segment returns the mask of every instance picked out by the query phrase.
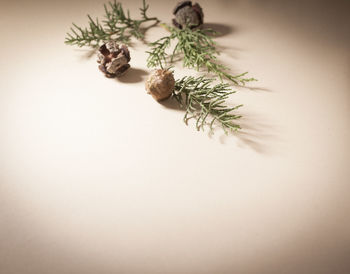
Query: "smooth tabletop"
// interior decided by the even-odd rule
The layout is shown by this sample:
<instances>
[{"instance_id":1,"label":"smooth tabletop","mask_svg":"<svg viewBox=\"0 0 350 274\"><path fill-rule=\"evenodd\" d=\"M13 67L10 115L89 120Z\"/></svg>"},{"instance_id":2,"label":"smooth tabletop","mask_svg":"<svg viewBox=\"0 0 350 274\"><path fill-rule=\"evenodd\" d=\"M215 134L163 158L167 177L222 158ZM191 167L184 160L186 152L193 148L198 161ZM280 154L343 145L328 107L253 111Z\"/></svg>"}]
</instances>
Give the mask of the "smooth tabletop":
<instances>
[{"instance_id":1,"label":"smooth tabletop","mask_svg":"<svg viewBox=\"0 0 350 274\"><path fill-rule=\"evenodd\" d=\"M186 126L182 121L184 113L170 101L159 104L145 91L144 83L150 73L146 65L147 45L135 40L131 48L131 69L120 79L107 79L98 69L95 56L89 50L65 45L64 38L72 22L83 26L87 21L86 14L102 17L104 1L42 1L0 1L0 274L83 274L203 273L266 274L350 274L350 204L349 200L350 166L350 22L348 1L260 1L200 0L206 25L222 33L215 39L221 51L219 59L230 67L233 73L249 72L257 81L237 90L228 103L245 105L239 110L242 130L227 136L218 128L211 137L207 131L197 131L193 122ZM149 14L167 23L171 23L174 1L149 0ZM152 41L167 34L165 29L157 27L146 31L146 41ZM137 18L142 1L123 1L123 5ZM198 73L175 64L175 78Z\"/></svg>"}]
</instances>

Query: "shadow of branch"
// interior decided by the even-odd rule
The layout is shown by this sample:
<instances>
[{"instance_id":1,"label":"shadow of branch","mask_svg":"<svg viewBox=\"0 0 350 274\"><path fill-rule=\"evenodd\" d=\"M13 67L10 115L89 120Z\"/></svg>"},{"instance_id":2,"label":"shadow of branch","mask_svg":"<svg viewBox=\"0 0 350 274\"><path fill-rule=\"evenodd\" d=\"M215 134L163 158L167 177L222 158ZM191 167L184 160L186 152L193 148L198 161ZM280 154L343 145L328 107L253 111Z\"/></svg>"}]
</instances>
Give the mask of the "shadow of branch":
<instances>
[{"instance_id":1,"label":"shadow of branch","mask_svg":"<svg viewBox=\"0 0 350 274\"><path fill-rule=\"evenodd\" d=\"M242 113L242 117L237 121L241 128L240 130L230 133L226 134L222 133L219 137L219 139L222 144L226 144L229 137L234 137L238 139L238 147L246 147L251 149L260 154L271 155L278 154L280 149L281 140L277 132L278 128L270 123L267 119L263 119L260 115L254 114ZM214 129L217 132L219 128L218 127Z\"/></svg>"},{"instance_id":2,"label":"shadow of branch","mask_svg":"<svg viewBox=\"0 0 350 274\"><path fill-rule=\"evenodd\" d=\"M229 25L222 24L216 23L204 23L202 27L204 28L202 29L211 29L215 31L217 33L212 37L220 37L225 36L237 30L233 27Z\"/></svg>"},{"instance_id":3,"label":"shadow of branch","mask_svg":"<svg viewBox=\"0 0 350 274\"><path fill-rule=\"evenodd\" d=\"M219 135L219 140L221 144L227 144L228 138L234 138L238 139L238 146L243 147L247 147L258 153L269 155L278 153L281 142L281 140L277 133L277 126L272 125L266 118L262 118L262 114L239 113L243 116L236 122L242 128L237 131L229 132L226 134L219 124L215 124L212 131L209 130L209 125L205 126L202 130L207 133L209 138L213 138L215 135ZM164 101L158 102L163 106L170 109L183 112L185 115L185 108L181 107L179 103L172 97ZM195 131L197 129L193 123L189 123L188 126L193 126Z\"/></svg>"}]
</instances>

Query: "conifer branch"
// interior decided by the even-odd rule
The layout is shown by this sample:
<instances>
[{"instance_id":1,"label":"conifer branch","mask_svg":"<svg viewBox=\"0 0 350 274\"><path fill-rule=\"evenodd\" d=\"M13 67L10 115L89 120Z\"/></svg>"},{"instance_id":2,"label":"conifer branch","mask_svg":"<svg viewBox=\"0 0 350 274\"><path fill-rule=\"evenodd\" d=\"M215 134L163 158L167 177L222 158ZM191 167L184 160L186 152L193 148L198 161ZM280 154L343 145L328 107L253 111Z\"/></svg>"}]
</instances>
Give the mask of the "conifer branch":
<instances>
[{"instance_id":1,"label":"conifer branch","mask_svg":"<svg viewBox=\"0 0 350 274\"><path fill-rule=\"evenodd\" d=\"M104 5L105 15L101 23L98 18L94 19L88 14L88 27L83 28L73 23L73 27L70 28L71 32L67 33L65 43L71 45L76 45L80 47L87 46L95 48L99 46L101 42L105 42L112 39L127 44L129 43L132 36L138 39L144 39L144 34L140 24L149 21L154 21L154 24L158 24L159 20L155 17L148 17L147 12L149 5L143 0L143 6L140 10L140 13L143 19L137 20L131 18L129 10L125 12L121 3L115 1Z\"/></svg>"},{"instance_id":2,"label":"conifer branch","mask_svg":"<svg viewBox=\"0 0 350 274\"><path fill-rule=\"evenodd\" d=\"M216 123L220 125L226 133L240 129L240 126L233 121L240 118L242 116L231 113L235 110L241 107L243 105L239 105L232 107L225 106L227 100L231 94L235 93L235 91L231 91L228 83L220 83L212 86L214 79L208 78L201 76L196 78L191 76L187 76L180 79L176 80L173 94L173 98L184 108L186 112L184 117L184 121L187 125L189 120L193 118L196 119L196 126L197 130L204 129L205 126L209 126L210 132L212 132Z\"/></svg>"},{"instance_id":3,"label":"conifer branch","mask_svg":"<svg viewBox=\"0 0 350 274\"><path fill-rule=\"evenodd\" d=\"M229 68L222 64L218 63L218 57L219 53L216 47L216 42L210 37L216 32L210 29L192 29L188 28L180 29L168 26L165 28L170 31L170 34L161 38L154 42L150 43L151 50L146 52L149 54L147 61L148 67L159 67L161 64L165 67L167 63L172 63L175 56L180 54L183 59L183 66L189 68L195 69L198 71L204 68L209 73L217 75L221 80L226 79L237 85L245 85L246 82L255 81L256 79L246 77L247 72L237 75L233 75L229 72ZM166 51L174 40L176 44L174 49L170 54Z\"/></svg>"}]
</instances>

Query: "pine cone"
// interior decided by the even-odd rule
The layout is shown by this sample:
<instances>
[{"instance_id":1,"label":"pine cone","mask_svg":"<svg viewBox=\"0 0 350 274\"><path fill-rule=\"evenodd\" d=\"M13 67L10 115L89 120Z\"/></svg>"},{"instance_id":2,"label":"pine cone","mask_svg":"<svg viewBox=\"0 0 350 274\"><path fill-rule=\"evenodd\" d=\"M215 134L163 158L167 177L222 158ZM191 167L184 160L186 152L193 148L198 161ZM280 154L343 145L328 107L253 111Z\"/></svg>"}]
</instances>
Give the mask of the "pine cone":
<instances>
[{"instance_id":1,"label":"pine cone","mask_svg":"<svg viewBox=\"0 0 350 274\"><path fill-rule=\"evenodd\" d=\"M191 1L183 1L178 3L174 9L173 13L176 17L177 18L173 19L173 24L177 27L181 29L185 28L186 26L192 29L198 27L203 24L203 19L204 15L202 9L198 3L197 3L193 5Z\"/></svg>"},{"instance_id":2,"label":"pine cone","mask_svg":"<svg viewBox=\"0 0 350 274\"><path fill-rule=\"evenodd\" d=\"M175 80L173 74L173 72L166 69L158 69L153 72L147 80L145 84L146 89L152 96L155 100L160 101L164 100L170 97L174 89L175 84Z\"/></svg>"},{"instance_id":3,"label":"pine cone","mask_svg":"<svg viewBox=\"0 0 350 274\"><path fill-rule=\"evenodd\" d=\"M99 68L105 75L105 76L111 78L120 76L131 66L127 63L130 61L130 54L127 46L123 45L119 46L115 41L110 41L100 46L98 54L98 63L100 63Z\"/></svg>"}]
</instances>

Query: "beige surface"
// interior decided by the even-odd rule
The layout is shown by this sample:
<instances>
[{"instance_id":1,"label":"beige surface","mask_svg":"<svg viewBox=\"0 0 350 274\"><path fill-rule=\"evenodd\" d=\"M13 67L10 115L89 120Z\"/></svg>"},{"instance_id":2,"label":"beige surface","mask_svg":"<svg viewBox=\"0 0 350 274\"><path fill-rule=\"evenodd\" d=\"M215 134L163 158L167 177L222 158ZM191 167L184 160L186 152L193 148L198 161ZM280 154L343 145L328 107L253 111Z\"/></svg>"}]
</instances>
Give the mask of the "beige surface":
<instances>
[{"instance_id":1,"label":"beige surface","mask_svg":"<svg viewBox=\"0 0 350 274\"><path fill-rule=\"evenodd\" d=\"M216 41L226 48L221 56L237 73L247 70L260 81L253 84L254 89L240 89L231 103L243 103L242 132L228 137L218 130L212 139L182 122L183 112L156 103L143 89L148 72L145 65L145 46L137 43L131 51L133 69L119 81L104 78L97 68L95 58L86 58L87 52L62 44L71 21L84 25L87 12L98 16L102 11L102 1L22 1L2 1L0 11L1 52L0 57L0 274L185 273L289 274L350 273L349 167L350 113L349 4L345 1L200 1L205 11L205 21L220 29L225 34ZM169 23L173 1L150 1L150 13ZM141 1L124 1L134 15ZM151 40L163 34L163 29L154 29L146 35ZM189 73L177 67L176 77Z\"/></svg>"}]
</instances>

